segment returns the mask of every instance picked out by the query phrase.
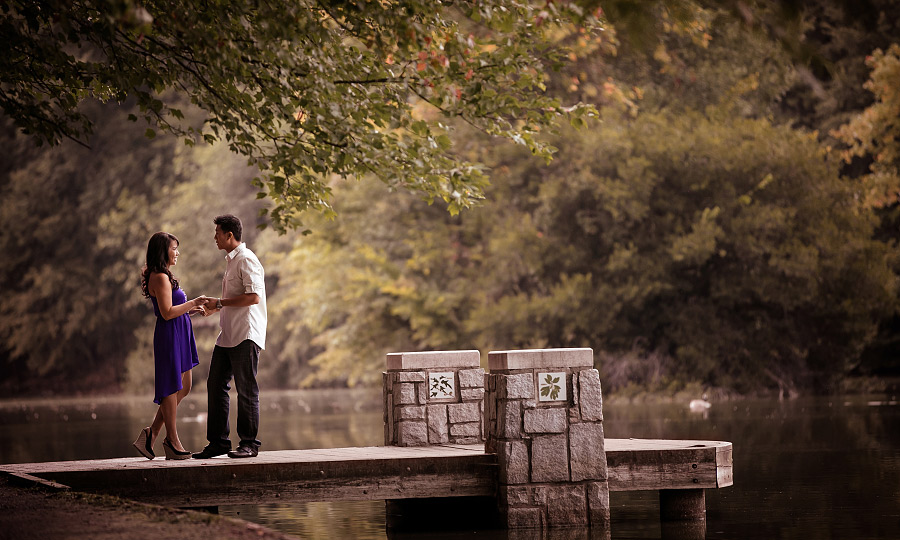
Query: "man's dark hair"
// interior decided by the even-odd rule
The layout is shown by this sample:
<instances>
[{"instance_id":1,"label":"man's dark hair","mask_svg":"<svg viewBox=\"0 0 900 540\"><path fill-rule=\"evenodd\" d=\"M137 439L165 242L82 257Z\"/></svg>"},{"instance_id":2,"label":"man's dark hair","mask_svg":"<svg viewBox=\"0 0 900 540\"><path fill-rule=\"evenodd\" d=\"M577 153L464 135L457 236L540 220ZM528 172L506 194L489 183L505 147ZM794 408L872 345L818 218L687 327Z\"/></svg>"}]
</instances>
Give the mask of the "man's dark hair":
<instances>
[{"instance_id":1,"label":"man's dark hair","mask_svg":"<svg viewBox=\"0 0 900 540\"><path fill-rule=\"evenodd\" d=\"M214 224L218 225L224 233L232 233L236 241L241 241L242 233L242 224L240 219L235 216L230 214L220 215L214 219Z\"/></svg>"}]
</instances>

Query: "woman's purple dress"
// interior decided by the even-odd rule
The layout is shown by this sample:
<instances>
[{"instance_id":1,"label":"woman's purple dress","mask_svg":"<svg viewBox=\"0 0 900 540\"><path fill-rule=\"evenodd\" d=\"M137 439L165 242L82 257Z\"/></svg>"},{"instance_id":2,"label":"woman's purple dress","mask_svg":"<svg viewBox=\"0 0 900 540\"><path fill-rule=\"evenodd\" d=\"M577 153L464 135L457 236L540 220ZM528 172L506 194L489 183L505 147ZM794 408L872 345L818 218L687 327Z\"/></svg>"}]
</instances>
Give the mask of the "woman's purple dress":
<instances>
[{"instance_id":1,"label":"woman's purple dress","mask_svg":"<svg viewBox=\"0 0 900 540\"><path fill-rule=\"evenodd\" d=\"M198 356L190 316L186 313L174 319L166 320L161 315L156 298L151 296L154 312L157 318L154 336L155 382L155 395L154 402L159 404L163 398L177 392L183 388L181 375L199 364ZM176 306L185 303L187 299L183 290L179 288L172 291L172 305Z\"/></svg>"}]
</instances>

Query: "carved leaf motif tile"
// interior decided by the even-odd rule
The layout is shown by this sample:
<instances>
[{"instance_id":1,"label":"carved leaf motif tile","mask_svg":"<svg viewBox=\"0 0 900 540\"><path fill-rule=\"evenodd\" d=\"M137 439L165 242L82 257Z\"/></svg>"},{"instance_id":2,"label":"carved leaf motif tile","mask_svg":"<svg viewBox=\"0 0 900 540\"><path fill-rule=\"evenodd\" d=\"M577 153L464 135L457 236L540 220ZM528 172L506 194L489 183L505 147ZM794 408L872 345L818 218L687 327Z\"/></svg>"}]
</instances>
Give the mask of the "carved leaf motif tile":
<instances>
[{"instance_id":1,"label":"carved leaf motif tile","mask_svg":"<svg viewBox=\"0 0 900 540\"><path fill-rule=\"evenodd\" d=\"M567 400L566 383L566 372L540 372L537 374L538 390L538 400L542 402L557 401L563 401Z\"/></svg>"}]
</instances>

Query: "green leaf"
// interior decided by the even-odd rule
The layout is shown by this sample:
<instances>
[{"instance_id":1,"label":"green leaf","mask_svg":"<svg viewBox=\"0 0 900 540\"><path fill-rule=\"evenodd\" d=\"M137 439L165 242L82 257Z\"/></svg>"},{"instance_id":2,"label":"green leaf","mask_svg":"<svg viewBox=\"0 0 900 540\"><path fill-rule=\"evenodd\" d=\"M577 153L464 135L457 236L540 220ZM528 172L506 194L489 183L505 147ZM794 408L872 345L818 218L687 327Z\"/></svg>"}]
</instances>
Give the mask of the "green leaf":
<instances>
[{"instance_id":1,"label":"green leaf","mask_svg":"<svg viewBox=\"0 0 900 540\"><path fill-rule=\"evenodd\" d=\"M446 135L440 135L436 137L435 136L435 140L439 146L443 150L448 150L452 146L452 142L450 138Z\"/></svg>"}]
</instances>

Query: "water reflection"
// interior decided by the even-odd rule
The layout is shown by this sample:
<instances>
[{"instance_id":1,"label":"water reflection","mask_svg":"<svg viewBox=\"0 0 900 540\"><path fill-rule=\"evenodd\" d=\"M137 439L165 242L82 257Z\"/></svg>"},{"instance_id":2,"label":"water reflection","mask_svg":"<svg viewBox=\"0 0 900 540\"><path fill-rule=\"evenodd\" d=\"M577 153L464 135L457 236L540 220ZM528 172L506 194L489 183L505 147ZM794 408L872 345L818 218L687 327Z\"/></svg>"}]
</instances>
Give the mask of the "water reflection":
<instances>
[{"instance_id":1,"label":"water reflection","mask_svg":"<svg viewBox=\"0 0 900 540\"><path fill-rule=\"evenodd\" d=\"M606 436L613 438L723 439L734 442L735 486L707 492L707 538L833 538L891 540L900 538L900 408L896 396L866 396L862 397L804 399L789 401L751 400L717 403L699 413L692 413L686 404L623 404L607 401L604 408ZM150 396L135 398L105 398L0 402L0 463L121 457L134 455L131 442L155 409ZM382 445L383 435L380 388L370 390L263 393L260 435L264 450ZM308 539L386 539L384 502L383 501L222 507L220 513L240 517ZM661 538L670 534L659 523L659 501L656 492L611 493L612 539ZM187 397L180 408L179 434L187 448L199 450L205 444L206 396L199 391ZM392 533L390 538L503 539L513 538L505 531L472 530L416 535ZM556 531L540 540L593 540L594 531Z\"/></svg>"},{"instance_id":2,"label":"water reflection","mask_svg":"<svg viewBox=\"0 0 900 540\"><path fill-rule=\"evenodd\" d=\"M533 529L519 530L493 530L487 531L447 532L433 531L426 534L388 532L387 540L421 540L425 538L436 540L473 540L477 539L500 540L610 540L611 536L608 530L566 528L562 529L538 530Z\"/></svg>"},{"instance_id":3,"label":"water reflection","mask_svg":"<svg viewBox=\"0 0 900 540\"><path fill-rule=\"evenodd\" d=\"M219 509L220 514L235 517L262 524L277 530L291 534L303 539L355 538L364 539L376 539L385 538L385 503L381 501L351 501L342 503L322 502L295 504L273 504L254 506L224 506Z\"/></svg>"},{"instance_id":4,"label":"water reflection","mask_svg":"<svg viewBox=\"0 0 900 540\"><path fill-rule=\"evenodd\" d=\"M155 411L151 396L134 397L82 398L75 399L10 401L0 402L0 463L112 458L135 455L131 442ZM262 395L260 435L264 450L295 449L382 445L383 437L380 390L364 389L356 390L289 392L269 392ZM195 392L185 398L179 408L179 435L186 448L197 451L205 446L207 407L204 394ZM231 407L232 433L236 422L236 406ZM236 393L232 392L232 403L236 402Z\"/></svg>"}]
</instances>

